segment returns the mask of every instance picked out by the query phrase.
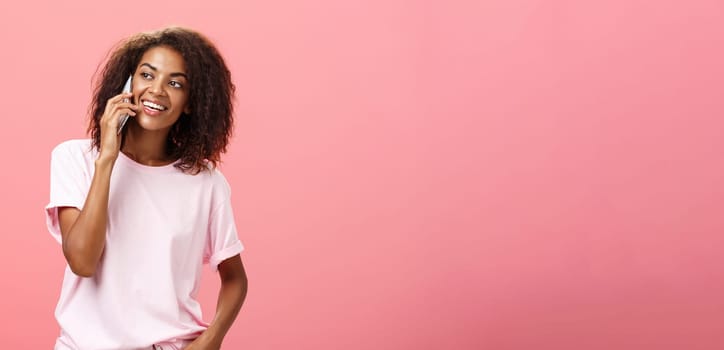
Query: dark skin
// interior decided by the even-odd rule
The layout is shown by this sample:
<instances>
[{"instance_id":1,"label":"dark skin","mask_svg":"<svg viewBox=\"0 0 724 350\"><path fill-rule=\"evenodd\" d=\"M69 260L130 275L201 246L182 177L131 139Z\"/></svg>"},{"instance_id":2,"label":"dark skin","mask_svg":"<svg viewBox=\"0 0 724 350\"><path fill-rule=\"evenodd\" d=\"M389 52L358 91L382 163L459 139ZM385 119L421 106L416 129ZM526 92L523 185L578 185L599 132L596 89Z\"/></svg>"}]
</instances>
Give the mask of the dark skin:
<instances>
[{"instance_id":1,"label":"dark skin","mask_svg":"<svg viewBox=\"0 0 724 350\"><path fill-rule=\"evenodd\" d=\"M72 207L59 207L59 217L64 255L72 271L83 278L93 276L104 249L110 179L114 164L121 151L136 162L150 166L166 165L173 162L164 148L171 127L184 111L188 112L189 83L186 78L184 61L181 55L172 49L163 46L149 49L143 56L134 74L132 93L117 95L109 100L101 120L101 147L99 155L95 162L95 171L83 210ZM248 282L241 258L238 254L221 262L218 267L221 283L215 316L207 330L184 349L188 350L220 350L223 339L236 318L246 296ZM126 139L121 150L121 138L118 134L118 123L123 113L131 116L126 126ZM143 106L143 102L152 102L165 108L160 112Z\"/></svg>"}]
</instances>

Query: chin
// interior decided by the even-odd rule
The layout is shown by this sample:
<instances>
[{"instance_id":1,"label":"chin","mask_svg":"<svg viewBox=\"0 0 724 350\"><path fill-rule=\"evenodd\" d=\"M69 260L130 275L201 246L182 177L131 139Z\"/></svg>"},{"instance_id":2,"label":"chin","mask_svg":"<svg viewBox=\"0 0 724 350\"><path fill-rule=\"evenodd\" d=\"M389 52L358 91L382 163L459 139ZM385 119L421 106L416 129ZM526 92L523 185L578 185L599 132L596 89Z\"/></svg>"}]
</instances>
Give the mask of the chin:
<instances>
[{"instance_id":1,"label":"chin","mask_svg":"<svg viewBox=\"0 0 724 350\"><path fill-rule=\"evenodd\" d=\"M165 130L170 128L173 124L163 120L157 120L160 118L154 117L141 116L141 117L137 119L137 123L140 128L147 131L160 131Z\"/></svg>"}]
</instances>

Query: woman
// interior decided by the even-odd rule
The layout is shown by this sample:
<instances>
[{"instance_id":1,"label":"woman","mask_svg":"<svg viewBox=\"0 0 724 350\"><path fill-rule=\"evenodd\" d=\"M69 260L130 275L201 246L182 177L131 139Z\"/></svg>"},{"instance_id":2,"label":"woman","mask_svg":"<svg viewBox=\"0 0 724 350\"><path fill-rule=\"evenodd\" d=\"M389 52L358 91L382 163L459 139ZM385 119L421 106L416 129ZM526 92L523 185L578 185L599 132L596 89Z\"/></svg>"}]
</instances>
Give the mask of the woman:
<instances>
[{"instance_id":1,"label":"woman","mask_svg":"<svg viewBox=\"0 0 724 350\"><path fill-rule=\"evenodd\" d=\"M237 236L230 199L230 187L216 166L226 149L232 129L232 102L234 89L228 68L214 45L197 32L182 28L167 28L154 32L138 34L124 41L113 51L97 79L91 108L90 139L64 141L53 150L51 158L51 193L46 212L49 231L61 243L67 266L55 315L62 330L54 349L119 349L219 349L223 338L235 319L246 295L247 280L240 256L243 246ZM218 270L221 282L216 314L210 324L203 321L200 306L196 299L204 262ZM132 93L120 93L130 75ZM130 117L123 127L120 122L126 115Z\"/></svg>"}]
</instances>

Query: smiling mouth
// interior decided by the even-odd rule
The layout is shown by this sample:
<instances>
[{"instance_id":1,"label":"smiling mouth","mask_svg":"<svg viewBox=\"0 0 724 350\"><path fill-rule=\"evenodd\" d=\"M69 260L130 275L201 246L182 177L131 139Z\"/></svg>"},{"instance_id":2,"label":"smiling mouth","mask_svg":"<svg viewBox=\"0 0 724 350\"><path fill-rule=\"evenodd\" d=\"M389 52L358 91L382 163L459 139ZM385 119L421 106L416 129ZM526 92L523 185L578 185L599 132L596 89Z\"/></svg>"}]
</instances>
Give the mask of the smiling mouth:
<instances>
[{"instance_id":1,"label":"smiling mouth","mask_svg":"<svg viewBox=\"0 0 724 350\"><path fill-rule=\"evenodd\" d=\"M142 103L144 106L150 109L158 111L164 111L168 108L166 107L149 101L143 100Z\"/></svg>"}]
</instances>

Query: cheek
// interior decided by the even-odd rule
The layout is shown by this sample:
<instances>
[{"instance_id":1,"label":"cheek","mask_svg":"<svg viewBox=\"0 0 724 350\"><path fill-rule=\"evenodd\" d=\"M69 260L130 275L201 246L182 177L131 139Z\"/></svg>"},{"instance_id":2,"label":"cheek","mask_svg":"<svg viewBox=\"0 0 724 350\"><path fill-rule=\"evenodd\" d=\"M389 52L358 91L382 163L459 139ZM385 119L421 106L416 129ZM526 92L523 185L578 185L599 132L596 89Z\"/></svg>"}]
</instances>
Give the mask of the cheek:
<instances>
[{"instance_id":1,"label":"cheek","mask_svg":"<svg viewBox=\"0 0 724 350\"><path fill-rule=\"evenodd\" d=\"M137 93L139 93L145 89L145 85L146 85L142 79L138 76L134 76L132 82L131 89L132 87L132 92Z\"/></svg>"},{"instance_id":2,"label":"cheek","mask_svg":"<svg viewBox=\"0 0 724 350\"><path fill-rule=\"evenodd\" d=\"M188 100L188 96L186 92L176 92L178 93L174 93L169 96L175 109L183 110L184 109L186 105Z\"/></svg>"},{"instance_id":3,"label":"cheek","mask_svg":"<svg viewBox=\"0 0 724 350\"><path fill-rule=\"evenodd\" d=\"M132 91L134 95L134 101L132 102L139 103L140 103L140 97L147 88L147 86L141 83L137 84L132 85Z\"/></svg>"}]
</instances>

